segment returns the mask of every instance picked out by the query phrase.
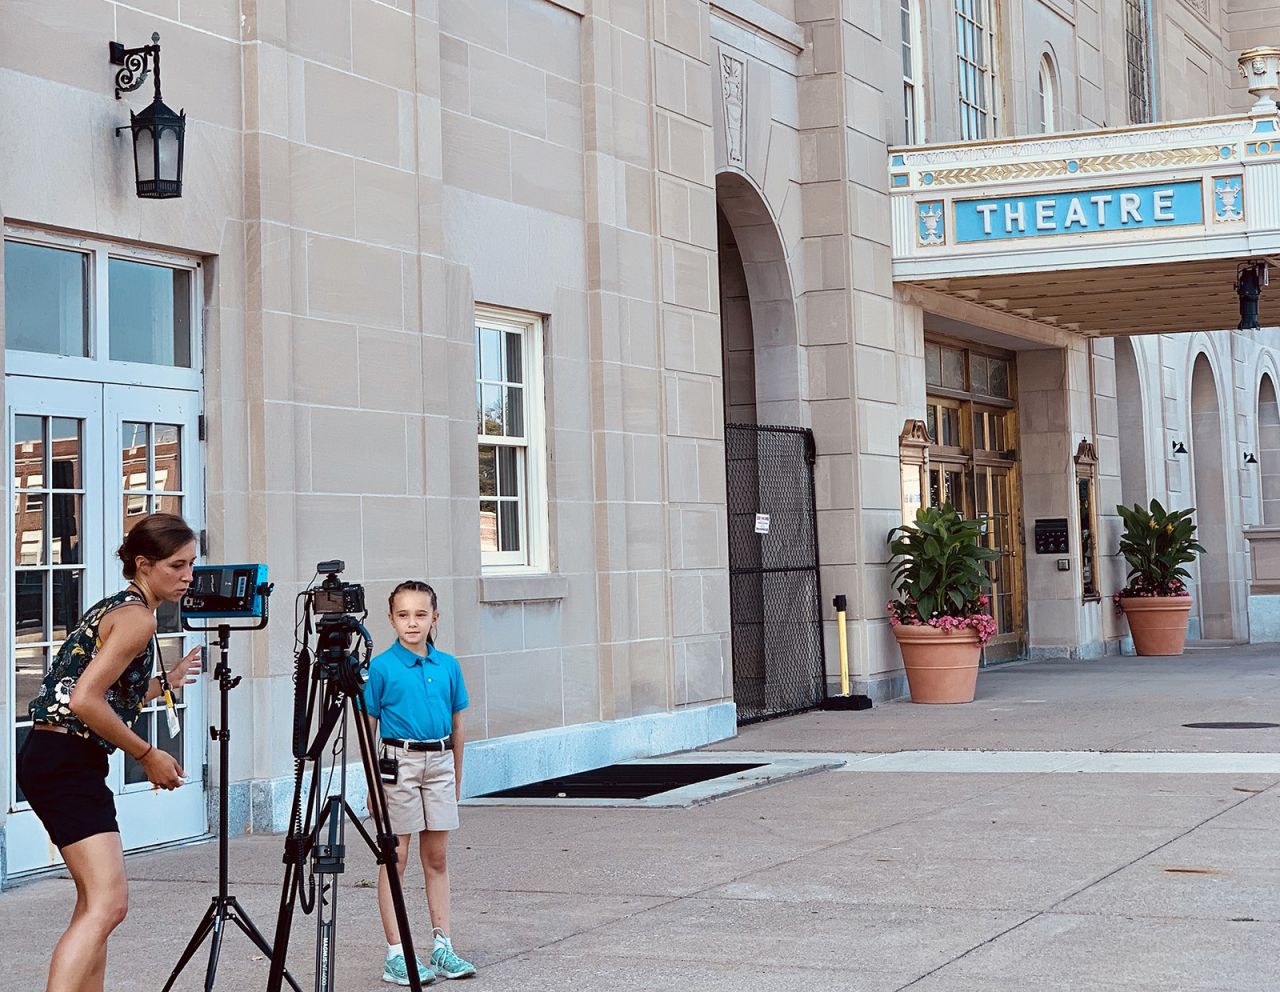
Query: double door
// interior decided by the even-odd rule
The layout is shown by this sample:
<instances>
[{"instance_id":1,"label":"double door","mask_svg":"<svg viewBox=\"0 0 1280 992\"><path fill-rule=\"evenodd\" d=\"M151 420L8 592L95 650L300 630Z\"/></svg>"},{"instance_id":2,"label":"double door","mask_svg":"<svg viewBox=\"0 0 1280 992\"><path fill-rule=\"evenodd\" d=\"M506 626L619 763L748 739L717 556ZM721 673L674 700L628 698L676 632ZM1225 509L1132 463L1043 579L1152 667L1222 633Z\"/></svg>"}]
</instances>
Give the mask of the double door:
<instances>
[{"instance_id":1,"label":"double door","mask_svg":"<svg viewBox=\"0 0 1280 992\"><path fill-rule=\"evenodd\" d=\"M929 396L929 429L936 443L930 449L928 499L931 506L949 502L964 516L982 522L984 543L1000 555L987 566L991 577L990 608L996 623L996 633L983 650L985 662L1010 660L1021 655L1025 638L1020 513L1017 472L1015 419L1012 410L949 398Z\"/></svg>"},{"instance_id":2,"label":"double door","mask_svg":"<svg viewBox=\"0 0 1280 992\"><path fill-rule=\"evenodd\" d=\"M202 518L197 392L10 375L5 381L9 451L9 615L13 621L6 631L7 698L12 700L5 752L9 764L6 831L8 873L12 875L55 865L61 859L18 788L14 771L17 753L32 728L26 710L63 639L88 606L125 586L115 552L132 526L148 512L180 513L195 527ZM151 703L133 729L157 748L172 752L187 772L188 782L173 792L153 791L140 765L118 750L111 757L108 783L115 795L123 843L129 850L206 834L207 820L203 765L206 759L204 680L186 688L178 707L181 732L171 737L161 705ZM197 642L181 630L176 605L168 603L158 611L158 637L165 666L171 666Z\"/></svg>"}]
</instances>

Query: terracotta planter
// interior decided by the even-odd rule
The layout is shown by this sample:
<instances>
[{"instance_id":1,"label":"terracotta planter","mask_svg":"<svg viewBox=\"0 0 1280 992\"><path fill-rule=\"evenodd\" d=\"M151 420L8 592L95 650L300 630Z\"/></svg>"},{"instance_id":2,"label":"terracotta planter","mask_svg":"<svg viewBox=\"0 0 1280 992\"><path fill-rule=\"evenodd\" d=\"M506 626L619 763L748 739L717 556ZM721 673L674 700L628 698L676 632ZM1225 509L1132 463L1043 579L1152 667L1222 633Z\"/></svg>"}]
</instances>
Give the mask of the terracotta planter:
<instances>
[{"instance_id":1,"label":"terracotta planter","mask_svg":"<svg viewBox=\"0 0 1280 992\"><path fill-rule=\"evenodd\" d=\"M1120 605L1127 619L1134 643L1136 654L1143 656L1174 656L1184 654L1188 617L1193 601L1190 596L1166 596L1162 597L1121 597Z\"/></svg>"},{"instance_id":2,"label":"terracotta planter","mask_svg":"<svg viewBox=\"0 0 1280 992\"><path fill-rule=\"evenodd\" d=\"M977 633L969 627L949 632L929 626L898 625L892 628L902 654L912 701L919 703L961 703L973 701L975 695L981 648Z\"/></svg>"}]
</instances>

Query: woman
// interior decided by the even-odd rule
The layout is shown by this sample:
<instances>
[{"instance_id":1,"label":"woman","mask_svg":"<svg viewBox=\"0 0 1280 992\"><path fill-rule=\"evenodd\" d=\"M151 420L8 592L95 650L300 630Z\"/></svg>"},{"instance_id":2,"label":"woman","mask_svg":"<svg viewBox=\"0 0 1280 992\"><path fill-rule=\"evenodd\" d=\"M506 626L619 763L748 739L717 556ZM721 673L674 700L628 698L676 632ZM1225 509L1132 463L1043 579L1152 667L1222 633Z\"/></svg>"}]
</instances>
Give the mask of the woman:
<instances>
[{"instance_id":1,"label":"woman","mask_svg":"<svg viewBox=\"0 0 1280 992\"><path fill-rule=\"evenodd\" d=\"M60 851L76 885L77 897L72 917L51 958L47 992L100 992L103 988L109 936L127 913L127 882L113 796L105 781L109 754L119 747L139 762L153 788L176 789L184 779L183 767L170 755L131 730L146 703L160 696L171 683L175 688L195 682L201 648L194 648L169 671L152 677L158 661L156 608L163 602L177 602L189 587L196 550L195 535L180 516L156 513L137 522L118 551L129 586L88 609L59 650L29 711L34 724L18 758L17 777L22 791Z\"/></svg>"}]
</instances>

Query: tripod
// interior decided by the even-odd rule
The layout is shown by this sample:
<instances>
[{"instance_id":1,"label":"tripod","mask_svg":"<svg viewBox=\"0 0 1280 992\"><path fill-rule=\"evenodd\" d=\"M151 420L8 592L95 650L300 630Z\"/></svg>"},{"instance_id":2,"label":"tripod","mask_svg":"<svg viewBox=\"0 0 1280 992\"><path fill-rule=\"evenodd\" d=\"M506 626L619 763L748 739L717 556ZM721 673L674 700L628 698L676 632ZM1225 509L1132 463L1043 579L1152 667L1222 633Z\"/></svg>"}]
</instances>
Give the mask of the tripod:
<instances>
[{"instance_id":1,"label":"tripod","mask_svg":"<svg viewBox=\"0 0 1280 992\"><path fill-rule=\"evenodd\" d=\"M219 744L219 817L218 890L177 962L162 991L169 992L178 977L206 937L211 936L210 953L205 975L205 991L210 992L214 986L223 936L228 921L234 924L269 958L273 949L235 897L228 892L228 861L229 719L228 693L240 683L241 676L232 677L227 658L231 630L256 630L266 626L265 608L261 623L251 627L232 627L227 624L217 624L217 644L220 650L219 662L213 673L218 682L220 697L220 727L210 727L211 738ZM303 992L296 981L286 973L285 977L295 992ZM183 625L189 630L205 630L214 629L190 626L184 618Z\"/></svg>"},{"instance_id":2,"label":"tripod","mask_svg":"<svg viewBox=\"0 0 1280 992\"><path fill-rule=\"evenodd\" d=\"M282 978L289 977L285 967L295 905L300 903L304 913L317 912L315 991L330 992L333 986L336 946L337 876L345 871L345 823L348 818L386 872L412 992L423 992L399 876L394 867L398 859L396 835L392 832L372 728L362 692L371 646L367 631L352 617L324 618L320 622L317 662L312 673L306 647L298 654L294 722L295 781L289 832L285 846L285 870L267 992L280 992ZM377 836L372 838L346 799L346 748L348 724L353 722L368 787L368 808ZM338 790L321 800L322 757L332 736L328 781L338 776ZM367 649L363 665L345 650L351 633L361 634ZM322 714L318 730L309 747L305 739L318 703ZM312 773L304 815L302 792L308 762ZM303 891L304 861L311 860L309 894ZM309 676L311 683L304 710L302 703Z\"/></svg>"}]
</instances>

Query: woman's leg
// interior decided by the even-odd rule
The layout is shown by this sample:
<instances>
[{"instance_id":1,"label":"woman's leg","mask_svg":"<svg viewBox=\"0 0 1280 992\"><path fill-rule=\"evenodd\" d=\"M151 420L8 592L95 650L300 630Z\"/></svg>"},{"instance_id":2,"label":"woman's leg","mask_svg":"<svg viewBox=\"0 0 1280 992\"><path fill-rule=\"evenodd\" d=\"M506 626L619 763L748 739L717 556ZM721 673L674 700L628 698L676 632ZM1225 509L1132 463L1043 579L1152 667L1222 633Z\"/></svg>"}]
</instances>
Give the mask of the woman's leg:
<instances>
[{"instance_id":1,"label":"woman's leg","mask_svg":"<svg viewBox=\"0 0 1280 992\"><path fill-rule=\"evenodd\" d=\"M426 892L432 928L448 935L450 922L450 887L447 863L447 846L449 830L425 830L420 835L420 855L424 871Z\"/></svg>"},{"instance_id":2,"label":"woman's leg","mask_svg":"<svg viewBox=\"0 0 1280 992\"><path fill-rule=\"evenodd\" d=\"M402 943L392 901L389 880L386 866L380 866L378 882L378 904L387 944L394 945ZM406 834L397 836L397 861L396 868L400 879L402 893L404 877L407 867L410 836Z\"/></svg>"},{"instance_id":3,"label":"woman's leg","mask_svg":"<svg viewBox=\"0 0 1280 992\"><path fill-rule=\"evenodd\" d=\"M128 903L127 886L121 841L118 833L103 833L89 837L63 848L61 852L77 887L77 902L69 926L55 947L51 961L47 992L102 992L106 965L108 936L126 917Z\"/></svg>"}]
</instances>

